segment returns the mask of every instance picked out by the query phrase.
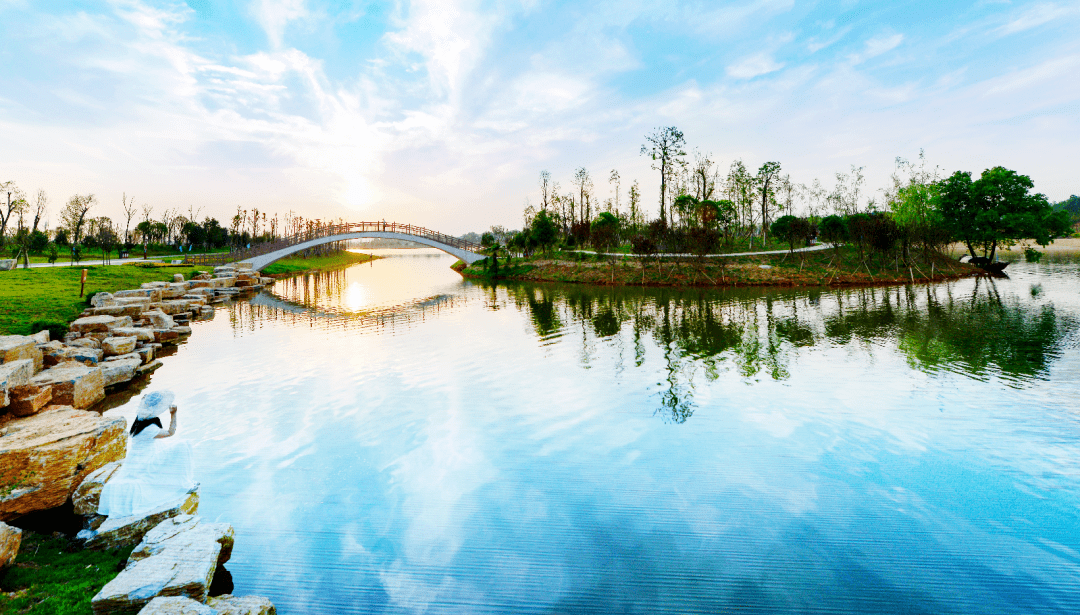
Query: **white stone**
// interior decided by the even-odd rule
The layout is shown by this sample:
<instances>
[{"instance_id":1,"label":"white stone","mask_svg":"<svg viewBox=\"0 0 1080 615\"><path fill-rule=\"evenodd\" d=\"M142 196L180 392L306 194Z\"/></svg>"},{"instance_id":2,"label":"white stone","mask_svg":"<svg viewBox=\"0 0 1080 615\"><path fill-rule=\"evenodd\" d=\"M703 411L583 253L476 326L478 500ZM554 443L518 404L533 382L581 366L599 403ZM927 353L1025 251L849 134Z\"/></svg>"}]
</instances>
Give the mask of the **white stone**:
<instances>
[{"instance_id":1,"label":"white stone","mask_svg":"<svg viewBox=\"0 0 1080 615\"><path fill-rule=\"evenodd\" d=\"M137 615L221 615L221 612L207 605L195 601L185 596L160 596L155 598L139 611Z\"/></svg>"},{"instance_id":2,"label":"white stone","mask_svg":"<svg viewBox=\"0 0 1080 615\"><path fill-rule=\"evenodd\" d=\"M46 329L34 334L30 337L34 338L36 344L46 343L51 340L51 336L50 331Z\"/></svg>"},{"instance_id":3,"label":"white stone","mask_svg":"<svg viewBox=\"0 0 1080 615\"><path fill-rule=\"evenodd\" d=\"M0 522L0 570L1 570L13 563L18 553L21 542L22 534L22 530Z\"/></svg>"},{"instance_id":4,"label":"white stone","mask_svg":"<svg viewBox=\"0 0 1080 615\"><path fill-rule=\"evenodd\" d=\"M103 588L91 601L95 613L109 613L141 607L157 596L186 596L198 602L205 602L209 588L218 565L228 560L233 542L233 529L227 524L206 522L192 515L181 515L162 522L148 532L129 558L127 567Z\"/></svg>"},{"instance_id":5,"label":"white stone","mask_svg":"<svg viewBox=\"0 0 1080 615\"><path fill-rule=\"evenodd\" d=\"M16 259L0 259L0 271L9 271L14 269L16 265Z\"/></svg>"},{"instance_id":6,"label":"white stone","mask_svg":"<svg viewBox=\"0 0 1080 615\"><path fill-rule=\"evenodd\" d=\"M143 365L143 361L141 357L137 355L133 358L119 359L102 362L99 366L104 380L104 386L112 386L124 382L130 381L138 373L137 370Z\"/></svg>"},{"instance_id":7,"label":"white stone","mask_svg":"<svg viewBox=\"0 0 1080 615\"><path fill-rule=\"evenodd\" d=\"M174 274L173 277L173 282L184 282L184 278L183 274Z\"/></svg>"},{"instance_id":8,"label":"white stone","mask_svg":"<svg viewBox=\"0 0 1080 615\"><path fill-rule=\"evenodd\" d=\"M105 292L96 293L91 299L90 304L94 307L103 307L115 305L114 297L111 293Z\"/></svg>"},{"instance_id":9,"label":"white stone","mask_svg":"<svg viewBox=\"0 0 1080 615\"><path fill-rule=\"evenodd\" d=\"M34 374L34 363L29 359L23 359L0 364L0 407L8 405L11 401L10 396L11 389L15 387L28 385Z\"/></svg>"},{"instance_id":10,"label":"white stone","mask_svg":"<svg viewBox=\"0 0 1080 615\"><path fill-rule=\"evenodd\" d=\"M215 610L220 615L276 615L276 609L268 598L257 596L243 596L224 595L208 598L206 604Z\"/></svg>"},{"instance_id":11,"label":"white stone","mask_svg":"<svg viewBox=\"0 0 1080 615\"><path fill-rule=\"evenodd\" d=\"M115 336L120 337L133 337L140 342L151 342L154 340L153 329L149 327L121 327L112 329L111 333Z\"/></svg>"},{"instance_id":12,"label":"white stone","mask_svg":"<svg viewBox=\"0 0 1080 615\"><path fill-rule=\"evenodd\" d=\"M122 461L115 461L104 465L86 476L72 494L72 500L76 514L84 516L96 515L101 491L104 485L121 466Z\"/></svg>"},{"instance_id":13,"label":"white stone","mask_svg":"<svg viewBox=\"0 0 1080 615\"><path fill-rule=\"evenodd\" d=\"M101 341L101 347L106 357L126 354L134 351L137 340L135 336L129 337L109 337Z\"/></svg>"},{"instance_id":14,"label":"white stone","mask_svg":"<svg viewBox=\"0 0 1080 615\"><path fill-rule=\"evenodd\" d=\"M159 310L151 310L143 313L143 317L149 320L153 329L169 329L176 325L172 317Z\"/></svg>"}]
</instances>

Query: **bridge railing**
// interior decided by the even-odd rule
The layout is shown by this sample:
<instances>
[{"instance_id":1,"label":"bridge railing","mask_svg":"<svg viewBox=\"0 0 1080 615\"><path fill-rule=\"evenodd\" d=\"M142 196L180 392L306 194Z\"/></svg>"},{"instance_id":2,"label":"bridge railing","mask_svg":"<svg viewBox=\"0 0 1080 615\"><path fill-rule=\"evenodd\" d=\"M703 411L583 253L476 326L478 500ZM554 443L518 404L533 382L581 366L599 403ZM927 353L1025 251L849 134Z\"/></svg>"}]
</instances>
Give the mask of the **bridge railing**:
<instances>
[{"instance_id":1,"label":"bridge railing","mask_svg":"<svg viewBox=\"0 0 1080 615\"><path fill-rule=\"evenodd\" d=\"M344 234L366 232L390 232L426 238L456 248L477 253L483 248L478 244L415 225L390 222L357 222L351 223L326 225L299 232L272 242L258 244L248 249L234 250L228 253L196 255L187 256L185 264L204 265L219 265L248 259L321 238Z\"/></svg>"}]
</instances>

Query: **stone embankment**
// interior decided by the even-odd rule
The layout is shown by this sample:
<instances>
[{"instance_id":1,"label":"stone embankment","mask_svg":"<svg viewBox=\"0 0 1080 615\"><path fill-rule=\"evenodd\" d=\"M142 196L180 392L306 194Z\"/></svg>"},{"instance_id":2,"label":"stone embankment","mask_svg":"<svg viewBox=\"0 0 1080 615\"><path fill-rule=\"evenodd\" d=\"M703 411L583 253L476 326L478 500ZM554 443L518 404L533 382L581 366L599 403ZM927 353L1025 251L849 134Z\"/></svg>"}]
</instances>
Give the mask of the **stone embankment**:
<instances>
[{"instance_id":1,"label":"stone embankment","mask_svg":"<svg viewBox=\"0 0 1080 615\"><path fill-rule=\"evenodd\" d=\"M105 417L92 409L112 391L162 366L157 356L163 348L182 342L191 332L189 321L214 317L213 305L274 282L249 269L224 266L186 281L178 274L172 282L151 282L137 289L94 295L87 310L71 324L63 340L51 340L48 330L31 336L0 336L0 569L15 559L21 539L21 531L4 523L29 513L55 508L70 502L85 521L79 536L89 549L138 544L125 569L92 600L94 613L274 613L274 607L263 597L210 597L208 593L215 572L231 555L233 530L228 524L205 522L196 516L199 499L197 487L183 497L139 516L113 520L96 514L101 489L123 462L127 446L126 420L121 417Z\"/></svg>"}]
</instances>

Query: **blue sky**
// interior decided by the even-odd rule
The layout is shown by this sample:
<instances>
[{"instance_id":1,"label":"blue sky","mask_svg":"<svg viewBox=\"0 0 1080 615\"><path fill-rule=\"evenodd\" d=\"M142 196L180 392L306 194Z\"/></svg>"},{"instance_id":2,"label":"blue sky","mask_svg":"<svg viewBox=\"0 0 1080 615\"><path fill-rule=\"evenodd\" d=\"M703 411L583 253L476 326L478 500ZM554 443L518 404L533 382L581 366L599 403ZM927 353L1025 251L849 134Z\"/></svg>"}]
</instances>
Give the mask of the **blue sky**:
<instances>
[{"instance_id":1,"label":"blue sky","mask_svg":"<svg viewBox=\"0 0 1080 615\"><path fill-rule=\"evenodd\" d=\"M752 168L776 159L795 182L833 185L836 173L863 165L869 195L886 186L896 157L915 158L923 148L929 163L949 172L1003 165L1032 176L1038 190L1055 200L1080 192L1075 148L1080 126L1080 2L798 2L775 0L748 2L623 1L619 2L366 2L308 0L47 2L0 0L0 132L0 180L14 179L25 191L48 190L55 211L72 193L98 194L100 213L119 217L122 192L161 211L173 207L226 218L239 207L326 217L401 220L459 234L497 224L519 227L524 200L538 201L537 174L547 168L565 187L579 165L592 171L600 199L609 196L608 173L618 168L624 192L636 178L654 211L659 178L639 152L645 134L658 125L676 125L685 132L689 148L707 152L724 167L739 158Z\"/></svg>"}]
</instances>

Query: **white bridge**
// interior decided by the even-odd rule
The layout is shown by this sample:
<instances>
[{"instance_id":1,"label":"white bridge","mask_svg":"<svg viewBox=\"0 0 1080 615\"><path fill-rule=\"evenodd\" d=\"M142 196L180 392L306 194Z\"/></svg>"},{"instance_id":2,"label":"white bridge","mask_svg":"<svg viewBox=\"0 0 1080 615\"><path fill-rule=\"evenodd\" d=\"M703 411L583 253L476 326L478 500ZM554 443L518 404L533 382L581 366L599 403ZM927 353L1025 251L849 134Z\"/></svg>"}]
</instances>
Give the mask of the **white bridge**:
<instances>
[{"instance_id":1,"label":"white bridge","mask_svg":"<svg viewBox=\"0 0 1080 615\"><path fill-rule=\"evenodd\" d=\"M185 262L193 264L223 264L229 262L242 262L251 263L252 269L261 270L272 263L289 255L328 243L367 238L395 239L412 242L441 250L470 264L486 257L480 253L481 245L414 225L385 222L361 222L323 226L269 243L259 244L249 249L218 255L211 254L188 257Z\"/></svg>"}]
</instances>

